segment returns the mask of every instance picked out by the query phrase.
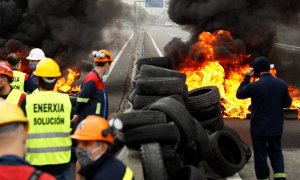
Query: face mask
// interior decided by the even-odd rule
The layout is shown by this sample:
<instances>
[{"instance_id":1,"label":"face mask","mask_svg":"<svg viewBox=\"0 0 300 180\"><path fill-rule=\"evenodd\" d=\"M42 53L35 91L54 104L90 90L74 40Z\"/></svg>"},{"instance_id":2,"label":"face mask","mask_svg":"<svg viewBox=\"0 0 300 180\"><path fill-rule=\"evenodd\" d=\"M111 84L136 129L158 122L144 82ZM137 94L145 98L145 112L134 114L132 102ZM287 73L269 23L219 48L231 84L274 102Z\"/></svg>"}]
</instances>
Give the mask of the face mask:
<instances>
[{"instance_id":1,"label":"face mask","mask_svg":"<svg viewBox=\"0 0 300 180\"><path fill-rule=\"evenodd\" d=\"M94 161L94 160L90 158L93 153L97 151L100 147L100 146L91 151L87 151L81 148L76 148L75 152L76 154L77 159L81 166L85 166L89 164ZM96 158L97 160L101 155Z\"/></svg>"},{"instance_id":2,"label":"face mask","mask_svg":"<svg viewBox=\"0 0 300 180\"><path fill-rule=\"evenodd\" d=\"M35 64L31 62L29 62L29 68L33 71L35 71L36 67L36 64Z\"/></svg>"}]
</instances>

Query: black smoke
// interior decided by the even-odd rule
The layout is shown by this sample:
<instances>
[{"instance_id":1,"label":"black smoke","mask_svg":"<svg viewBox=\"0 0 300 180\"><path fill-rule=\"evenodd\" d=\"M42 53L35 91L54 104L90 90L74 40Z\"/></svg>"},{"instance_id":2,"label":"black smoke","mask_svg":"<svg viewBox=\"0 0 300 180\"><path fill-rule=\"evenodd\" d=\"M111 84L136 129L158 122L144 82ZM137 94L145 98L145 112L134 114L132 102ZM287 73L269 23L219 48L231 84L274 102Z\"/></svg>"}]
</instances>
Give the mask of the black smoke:
<instances>
[{"instance_id":1,"label":"black smoke","mask_svg":"<svg viewBox=\"0 0 300 180\"><path fill-rule=\"evenodd\" d=\"M120 0L0 0L0 39L1 53L11 53L7 51L14 51L10 48L5 46L8 41L21 43L29 49L33 47L38 47L44 50L47 56L58 59L63 66L73 65L83 59L87 59L87 56L92 50L100 48L107 48L108 44L104 36L103 31L108 28L116 24L117 20L122 17L127 13L128 9Z\"/></svg>"},{"instance_id":2,"label":"black smoke","mask_svg":"<svg viewBox=\"0 0 300 180\"><path fill-rule=\"evenodd\" d=\"M187 27L192 33L191 39L187 42L183 42L179 39L173 39L165 48L165 53L170 56L176 59L176 62L180 61L178 54L178 49L183 52L184 56L188 54L189 47L196 42L199 34L204 31L213 32L221 29L230 31L233 37L237 39L241 39L244 43L247 53L251 54L253 58L260 56L268 56L272 48L277 31L278 26L282 26L298 23L299 19L300 5L300 0L278 0L274 1L268 0L170 0L168 13L171 20L180 25Z\"/></svg>"}]
</instances>

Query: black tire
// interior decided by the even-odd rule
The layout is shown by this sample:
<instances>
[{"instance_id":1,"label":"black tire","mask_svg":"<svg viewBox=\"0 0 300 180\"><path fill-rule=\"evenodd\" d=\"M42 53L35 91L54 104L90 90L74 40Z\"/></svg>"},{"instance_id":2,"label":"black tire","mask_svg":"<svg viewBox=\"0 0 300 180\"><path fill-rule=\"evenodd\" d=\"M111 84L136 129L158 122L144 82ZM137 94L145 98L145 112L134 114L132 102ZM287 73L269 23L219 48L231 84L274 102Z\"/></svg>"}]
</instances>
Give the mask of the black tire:
<instances>
[{"instance_id":1,"label":"black tire","mask_svg":"<svg viewBox=\"0 0 300 180\"><path fill-rule=\"evenodd\" d=\"M145 78L162 77L176 77L182 79L183 82L187 81L186 80L186 74L176 71L164 68L148 65L143 65L140 70L140 78Z\"/></svg>"},{"instance_id":2,"label":"black tire","mask_svg":"<svg viewBox=\"0 0 300 180\"><path fill-rule=\"evenodd\" d=\"M191 146L195 145L196 133L196 129L195 124L191 115L187 110L185 106L178 101L174 99L169 97L165 97L160 99L154 103L148 106L147 109L152 110L158 110L164 112L167 116L167 121L170 122L170 121L175 123L178 128L180 132L181 138L181 140L178 147L178 150L182 150L183 148L187 146Z\"/></svg>"},{"instance_id":3,"label":"black tire","mask_svg":"<svg viewBox=\"0 0 300 180\"><path fill-rule=\"evenodd\" d=\"M149 143L147 144L142 144L141 147L141 159L143 168L144 178L146 180L166 180L168 179L168 175L164 165L163 156L161 150L160 144L158 143Z\"/></svg>"},{"instance_id":4,"label":"black tire","mask_svg":"<svg viewBox=\"0 0 300 180\"><path fill-rule=\"evenodd\" d=\"M161 98L165 97L163 96L147 96L141 95L137 95L134 97L133 104L133 108L136 109L141 109L153 103Z\"/></svg>"},{"instance_id":5,"label":"black tire","mask_svg":"<svg viewBox=\"0 0 300 180\"><path fill-rule=\"evenodd\" d=\"M199 168L198 170L196 167L192 166L188 165L190 166L186 166L178 170L175 176L175 177L171 178L174 180L206 180L206 178L205 178L203 173L202 173Z\"/></svg>"},{"instance_id":6,"label":"black tire","mask_svg":"<svg viewBox=\"0 0 300 180\"><path fill-rule=\"evenodd\" d=\"M124 142L123 142L119 139L118 138L114 138L114 143L111 145L111 149L112 155L117 156L122 148L124 147Z\"/></svg>"},{"instance_id":7,"label":"black tire","mask_svg":"<svg viewBox=\"0 0 300 180\"><path fill-rule=\"evenodd\" d=\"M248 144L242 140L240 138L240 142L244 151L245 151L246 158L246 162L248 162L252 155L252 151Z\"/></svg>"},{"instance_id":8,"label":"black tire","mask_svg":"<svg viewBox=\"0 0 300 180\"><path fill-rule=\"evenodd\" d=\"M200 123L198 121L194 120L197 129L196 134L196 143L197 147L198 159L200 161L206 159L210 154L210 150L208 134L207 133Z\"/></svg>"},{"instance_id":9,"label":"black tire","mask_svg":"<svg viewBox=\"0 0 300 180\"><path fill-rule=\"evenodd\" d=\"M147 143L158 142L162 144L163 145L171 145L176 144L179 142L180 138L180 134L177 128L174 124L150 124L152 125L147 125L139 127L137 127L128 131L124 133L124 141L126 146L134 148L139 148L140 144Z\"/></svg>"},{"instance_id":10,"label":"black tire","mask_svg":"<svg viewBox=\"0 0 300 180\"><path fill-rule=\"evenodd\" d=\"M139 79L136 84L136 88L138 96L139 95L166 95L179 94L183 91L184 85L184 83L181 79L177 78L169 77L165 77L167 78L155 78Z\"/></svg>"},{"instance_id":11,"label":"black tire","mask_svg":"<svg viewBox=\"0 0 300 180\"><path fill-rule=\"evenodd\" d=\"M134 99L134 98L136 95L136 89L133 89L129 95L128 97L128 101L132 103L133 103Z\"/></svg>"},{"instance_id":12,"label":"black tire","mask_svg":"<svg viewBox=\"0 0 300 180\"><path fill-rule=\"evenodd\" d=\"M118 118L122 121L123 125L122 132L125 132L129 130L140 126L152 124L160 124L165 123L167 122L166 117L166 116L163 112L159 111L148 111L144 110L146 111L133 111L119 115Z\"/></svg>"},{"instance_id":13,"label":"black tire","mask_svg":"<svg viewBox=\"0 0 300 180\"><path fill-rule=\"evenodd\" d=\"M222 130L224 126L224 121L222 115L218 115L220 116L217 116L211 119L204 121L202 121L200 122L204 128L212 132L215 132L219 130Z\"/></svg>"},{"instance_id":14,"label":"black tire","mask_svg":"<svg viewBox=\"0 0 300 180\"><path fill-rule=\"evenodd\" d=\"M219 103L220 99L220 94L218 88L215 86L206 86L208 87L203 87L195 89L191 91L189 91L189 97L186 103L187 107L189 110L194 112L209 107L218 103Z\"/></svg>"},{"instance_id":15,"label":"black tire","mask_svg":"<svg viewBox=\"0 0 300 180\"><path fill-rule=\"evenodd\" d=\"M219 103L216 104L211 106L203 109L201 109L197 111L191 112L190 110L190 112L194 118L195 118L199 121L203 121L208 120L219 115L221 115L221 108Z\"/></svg>"},{"instance_id":16,"label":"black tire","mask_svg":"<svg viewBox=\"0 0 300 180\"><path fill-rule=\"evenodd\" d=\"M183 88L183 90L181 94L183 100L186 101L187 101L189 97L188 94L188 86L185 84Z\"/></svg>"},{"instance_id":17,"label":"black tire","mask_svg":"<svg viewBox=\"0 0 300 180\"><path fill-rule=\"evenodd\" d=\"M174 154L174 156L165 156L165 153L164 156L165 167L167 171L169 176L171 177L175 177L175 173L184 166L184 164L181 157L180 158L179 154ZM171 178L169 179L174 179L172 178Z\"/></svg>"},{"instance_id":18,"label":"black tire","mask_svg":"<svg viewBox=\"0 0 300 180\"><path fill-rule=\"evenodd\" d=\"M173 69L173 63L171 59L167 57L150 57L146 58L142 58L138 59L137 64L136 64L139 71L141 67L143 65L151 65L155 66L169 69Z\"/></svg>"},{"instance_id":19,"label":"black tire","mask_svg":"<svg viewBox=\"0 0 300 180\"><path fill-rule=\"evenodd\" d=\"M232 128L228 126L224 126L222 130L226 131L230 133L234 136L239 139L241 139L241 138L237 131Z\"/></svg>"},{"instance_id":20,"label":"black tire","mask_svg":"<svg viewBox=\"0 0 300 180\"><path fill-rule=\"evenodd\" d=\"M209 136L210 143L211 149L211 153L210 157L205 160L212 169L217 173L223 177L228 177L233 175L241 170L244 166L246 161L245 154L244 150L243 150L241 145L239 139L235 137L235 136L228 132L223 130L221 130L216 132Z\"/></svg>"}]
</instances>

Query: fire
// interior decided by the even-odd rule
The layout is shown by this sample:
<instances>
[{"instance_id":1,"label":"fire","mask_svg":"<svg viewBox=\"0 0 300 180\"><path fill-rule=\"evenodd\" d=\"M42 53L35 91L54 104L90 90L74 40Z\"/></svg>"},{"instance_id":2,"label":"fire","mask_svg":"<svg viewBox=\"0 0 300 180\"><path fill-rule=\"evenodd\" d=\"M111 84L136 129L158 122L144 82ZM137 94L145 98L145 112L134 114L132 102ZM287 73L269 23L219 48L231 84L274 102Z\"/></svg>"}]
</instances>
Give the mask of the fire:
<instances>
[{"instance_id":1,"label":"fire","mask_svg":"<svg viewBox=\"0 0 300 180\"><path fill-rule=\"evenodd\" d=\"M294 109L298 109L298 118L300 121L300 91L294 87L292 86L287 87L289 88L289 93L292 98L292 103L291 108Z\"/></svg>"},{"instance_id":2,"label":"fire","mask_svg":"<svg viewBox=\"0 0 300 180\"><path fill-rule=\"evenodd\" d=\"M80 86L76 85L76 84L75 80L81 75L76 70L68 69L68 74L66 79L62 77L56 83L54 90L60 92L62 92L70 94L75 94L79 92L80 90Z\"/></svg>"},{"instance_id":3,"label":"fire","mask_svg":"<svg viewBox=\"0 0 300 180\"><path fill-rule=\"evenodd\" d=\"M188 57L185 57L184 61L177 70L186 74L187 76L186 84L188 85L188 89L190 90L204 86L218 86L222 99L220 104L224 107L223 113L225 117L240 118L246 118L250 112L249 107L251 103L250 99L240 100L236 98L236 92L244 77L244 75L249 66L247 61L250 56L246 54L244 49L239 47L240 44L236 44L236 42L228 31L220 30L213 33L205 32L201 33L198 38L199 41L192 45ZM290 92L293 99L293 107L300 109L300 94L298 90L294 88L295 93ZM272 67L271 72L274 76L276 73L276 69Z\"/></svg>"}]
</instances>

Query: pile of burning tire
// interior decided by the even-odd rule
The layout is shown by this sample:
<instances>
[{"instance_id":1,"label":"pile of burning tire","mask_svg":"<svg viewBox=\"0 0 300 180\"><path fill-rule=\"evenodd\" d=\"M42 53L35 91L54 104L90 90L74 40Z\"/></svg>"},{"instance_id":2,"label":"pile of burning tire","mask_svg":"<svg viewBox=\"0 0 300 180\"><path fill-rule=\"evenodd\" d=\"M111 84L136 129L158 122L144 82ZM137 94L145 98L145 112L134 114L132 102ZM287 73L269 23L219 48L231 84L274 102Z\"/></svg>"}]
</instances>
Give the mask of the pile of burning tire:
<instances>
[{"instance_id":1,"label":"pile of burning tire","mask_svg":"<svg viewBox=\"0 0 300 180\"><path fill-rule=\"evenodd\" d=\"M186 78L185 74L172 70L172 64L171 60L165 57L157 57L153 58L143 58L138 60L134 71L131 92L128 98L132 108L117 117L122 120L124 127L117 135L118 140L122 142L129 148L139 150L141 154L141 158L145 180L152 180L183 179L187 180L215 179L231 176L241 170L252 155L251 150L247 144L241 140L237 132L230 128L225 126L220 108L220 95L217 87L212 86L199 88L188 92L185 82Z\"/></svg>"}]
</instances>

